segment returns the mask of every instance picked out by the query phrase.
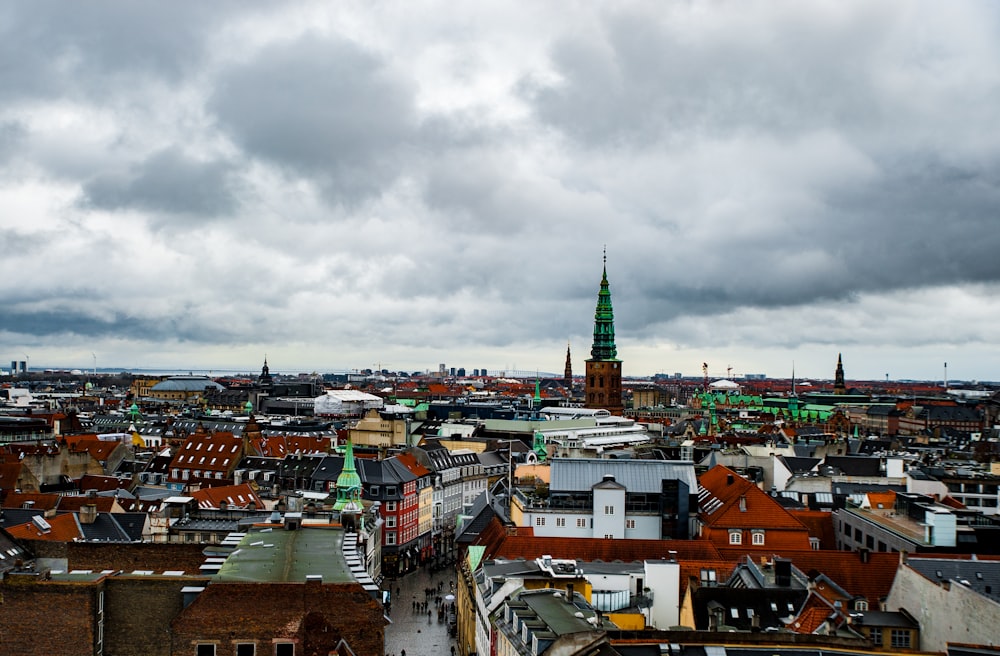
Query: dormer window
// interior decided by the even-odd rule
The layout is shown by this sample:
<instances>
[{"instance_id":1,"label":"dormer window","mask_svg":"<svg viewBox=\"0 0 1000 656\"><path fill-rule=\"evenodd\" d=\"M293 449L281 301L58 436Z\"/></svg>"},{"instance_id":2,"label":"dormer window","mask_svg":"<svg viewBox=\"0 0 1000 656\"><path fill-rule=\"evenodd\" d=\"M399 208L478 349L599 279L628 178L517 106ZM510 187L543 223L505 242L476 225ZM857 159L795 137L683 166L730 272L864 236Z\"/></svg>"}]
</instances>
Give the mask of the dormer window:
<instances>
[{"instance_id":1,"label":"dormer window","mask_svg":"<svg viewBox=\"0 0 1000 656\"><path fill-rule=\"evenodd\" d=\"M742 545L742 530L731 530L729 533L729 545Z\"/></svg>"}]
</instances>

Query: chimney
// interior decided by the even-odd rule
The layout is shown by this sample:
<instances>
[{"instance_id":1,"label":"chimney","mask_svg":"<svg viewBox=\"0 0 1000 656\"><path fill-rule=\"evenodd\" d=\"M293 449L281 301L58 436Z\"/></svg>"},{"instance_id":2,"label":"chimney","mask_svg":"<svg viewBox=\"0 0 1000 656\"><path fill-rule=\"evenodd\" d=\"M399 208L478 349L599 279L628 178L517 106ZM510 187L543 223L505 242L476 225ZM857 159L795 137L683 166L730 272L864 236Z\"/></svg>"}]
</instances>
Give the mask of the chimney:
<instances>
[{"instance_id":1,"label":"chimney","mask_svg":"<svg viewBox=\"0 0 1000 656\"><path fill-rule=\"evenodd\" d=\"M745 495L741 495L739 499L739 509L742 513L747 511L747 501Z\"/></svg>"},{"instance_id":2,"label":"chimney","mask_svg":"<svg viewBox=\"0 0 1000 656\"><path fill-rule=\"evenodd\" d=\"M790 587L791 583L791 561L784 558L775 558L774 561L775 583L778 587Z\"/></svg>"},{"instance_id":3,"label":"chimney","mask_svg":"<svg viewBox=\"0 0 1000 656\"><path fill-rule=\"evenodd\" d=\"M573 605L574 591L574 585L571 583L566 583L566 600L569 604Z\"/></svg>"},{"instance_id":4,"label":"chimney","mask_svg":"<svg viewBox=\"0 0 1000 656\"><path fill-rule=\"evenodd\" d=\"M93 524L97 518L97 508L96 504L88 503L81 506L79 513L79 520L81 524Z\"/></svg>"}]
</instances>

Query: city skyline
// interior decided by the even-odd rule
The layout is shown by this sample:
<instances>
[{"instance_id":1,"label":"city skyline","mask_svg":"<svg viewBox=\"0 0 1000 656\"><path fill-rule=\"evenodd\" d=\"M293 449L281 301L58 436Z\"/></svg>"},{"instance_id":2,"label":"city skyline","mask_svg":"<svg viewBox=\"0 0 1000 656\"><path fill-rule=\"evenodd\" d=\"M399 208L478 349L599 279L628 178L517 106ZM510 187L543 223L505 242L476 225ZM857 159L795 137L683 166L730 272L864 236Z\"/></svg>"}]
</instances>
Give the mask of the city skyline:
<instances>
[{"instance_id":1,"label":"city skyline","mask_svg":"<svg viewBox=\"0 0 1000 656\"><path fill-rule=\"evenodd\" d=\"M380 368L416 371L452 366L561 372L568 341L578 376L588 358L604 246L624 376L697 375L706 361L712 378L741 374L830 379L841 352L848 380L918 379L961 380L1000 380L1000 230L1000 137L993 128L1000 97L1000 74L988 62L1000 60L1000 7L989 3L815 2L538 4L525 3L296 4L291 6L30 3L8 7L0 24L0 56L19 65L0 70L0 363L28 359L33 366L240 370L257 370L265 355L281 371Z\"/></svg>"}]
</instances>

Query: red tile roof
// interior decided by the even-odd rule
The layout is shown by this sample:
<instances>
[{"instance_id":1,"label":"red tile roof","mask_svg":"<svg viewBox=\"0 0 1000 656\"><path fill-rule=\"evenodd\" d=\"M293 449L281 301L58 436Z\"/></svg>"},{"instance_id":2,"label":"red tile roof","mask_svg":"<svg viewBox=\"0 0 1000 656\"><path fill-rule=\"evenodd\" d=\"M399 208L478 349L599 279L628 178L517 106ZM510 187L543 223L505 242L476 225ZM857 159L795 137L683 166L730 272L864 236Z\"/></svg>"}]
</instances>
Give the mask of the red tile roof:
<instances>
[{"instance_id":1,"label":"red tile roof","mask_svg":"<svg viewBox=\"0 0 1000 656\"><path fill-rule=\"evenodd\" d=\"M735 558L746 554L759 561L761 556L767 557L780 556L792 560L793 565L807 575L814 571L824 574L831 580L853 596L865 598L875 608L879 600L888 596L895 577L900 557L899 553L879 552L868 552L868 563L863 562L861 555L857 552L818 550L794 550L772 551L756 550L749 553L744 549L720 549L724 557Z\"/></svg>"},{"instance_id":2,"label":"red tile roof","mask_svg":"<svg viewBox=\"0 0 1000 656\"><path fill-rule=\"evenodd\" d=\"M410 471L415 476L419 478L429 475L431 472L417 461L410 453L401 453L395 456L396 460Z\"/></svg>"},{"instance_id":3,"label":"red tile roof","mask_svg":"<svg viewBox=\"0 0 1000 656\"><path fill-rule=\"evenodd\" d=\"M754 528L773 529L780 528L806 530L805 525L793 516L775 500L751 482L723 465L718 465L703 474L699 479L699 484L723 504L711 513L701 511L701 518L706 524L715 528Z\"/></svg>"},{"instance_id":4,"label":"red tile roof","mask_svg":"<svg viewBox=\"0 0 1000 656\"><path fill-rule=\"evenodd\" d=\"M87 505L96 505L98 512L113 512L116 500L115 497L103 496L94 497L90 498L82 495L62 496L56 509L60 512L68 511L71 512L79 512L82 506Z\"/></svg>"},{"instance_id":5,"label":"red tile roof","mask_svg":"<svg viewBox=\"0 0 1000 656\"><path fill-rule=\"evenodd\" d=\"M22 466L20 462L4 462L0 461L0 490L13 490L17 488Z\"/></svg>"},{"instance_id":6,"label":"red tile roof","mask_svg":"<svg viewBox=\"0 0 1000 656\"><path fill-rule=\"evenodd\" d=\"M318 437L287 435L274 435L254 440L254 447L257 453L264 457L284 458L286 455L298 452L306 454L321 453L329 453L333 444L329 437Z\"/></svg>"},{"instance_id":7,"label":"red tile roof","mask_svg":"<svg viewBox=\"0 0 1000 656\"><path fill-rule=\"evenodd\" d=\"M255 508L264 510L264 505L261 499L248 483L243 485L224 486L204 488L191 492L190 496L196 499L200 508L219 508L221 502L225 501L230 508L245 508L252 502Z\"/></svg>"},{"instance_id":8,"label":"red tile roof","mask_svg":"<svg viewBox=\"0 0 1000 656\"><path fill-rule=\"evenodd\" d=\"M718 549L710 542L699 540L611 540L600 538L577 538L506 536L493 557L512 559L535 559L547 554L557 558L570 558L588 561L602 560L608 562L619 560L626 562L667 558L672 557L671 551L676 552L675 558L681 560L722 561Z\"/></svg>"},{"instance_id":9,"label":"red tile roof","mask_svg":"<svg viewBox=\"0 0 1000 656\"><path fill-rule=\"evenodd\" d=\"M30 503L30 507L37 510L48 510L57 508L60 502L60 498L59 494L41 493L10 492L4 500L3 507L8 508L24 508L26 503Z\"/></svg>"},{"instance_id":10,"label":"red tile roof","mask_svg":"<svg viewBox=\"0 0 1000 656\"><path fill-rule=\"evenodd\" d=\"M809 536L820 540L820 549L837 550L836 535L831 512L818 510L788 509L789 513L808 528Z\"/></svg>"},{"instance_id":11,"label":"red tile roof","mask_svg":"<svg viewBox=\"0 0 1000 656\"><path fill-rule=\"evenodd\" d=\"M221 473L227 478L243 455L243 444L241 439L228 432L217 432L212 434L196 433L189 436L178 450L170 464L170 475L167 479L173 482L180 482L184 480L182 476L176 478L172 475L175 469L203 472L199 477L190 476L190 480L209 478L216 479L212 474Z\"/></svg>"},{"instance_id":12,"label":"red tile roof","mask_svg":"<svg viewBox=\"0 0 1000 656\"><path fill-rule=\"evenodd\" d=\"M83 535L77 522L76 515L72 513L66 513L43 519L51 527L47 530L40 529L34 521L8 528L7 532L16 539L67 542L82 538Z\"/></svg>"},{"instance_id":13,"label":"red tile roof","mask_svg":"<svg viewBox=\"0 0 1000 656\"><path fill-rule=\"evenodd\" d=\"M82 492L90 490L96 490L100 492L112 491L130 486L128 480L121 480L113 476L104 476L89 474L85 474L79 481L78 489Z\"/></svg>"}]
</instances>

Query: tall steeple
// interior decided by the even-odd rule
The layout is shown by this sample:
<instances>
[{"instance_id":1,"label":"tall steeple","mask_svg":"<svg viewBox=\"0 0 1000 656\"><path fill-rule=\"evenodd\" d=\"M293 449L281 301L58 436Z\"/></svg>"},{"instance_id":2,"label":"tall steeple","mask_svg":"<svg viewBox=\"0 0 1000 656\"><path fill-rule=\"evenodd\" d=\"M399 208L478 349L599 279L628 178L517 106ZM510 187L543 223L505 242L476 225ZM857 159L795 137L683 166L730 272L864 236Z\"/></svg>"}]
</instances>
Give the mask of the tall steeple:
<instances>
[{"instance_id":1,"label":"tall steeple","mask_svg":"<svg viewBox=\"0 0 1000 656\"><path fill-rule=\"evenodd\" d=\"M585 397L585 408L606 409L613 414L620 416L624 411L621 390L621 361L617 359L617 350L615 342L614 321L610 288L607 276L605 251L603 259L604 263L597 304L595 312L594 335L590 358L586 362Z\"/></svg>"},{"instance_id":2,"label":"tall steeple","mask_svg":"<svg viewBox=\"0 0 1000 656\"><path fill-rule=\"evenodd\" d=\"M270 373L266 355L265 356L263 366L258 380L258 384L261 388L269 390L273 387L273 379Z\"/></svg>"},{"instance_id":3,"label":"tall steeple","mask_svg":"<svg viewBox=\"0 0 1000 656\"><path fill-rule=\"evenodd\" d=\"M336 483L337 500L332 508L336 511L354 513L360 513L363 509L361 502L361 480L355 468L352 443L349 438L346 443L344 462L341 472L338 476Z\"/></svg>"},{"instance_id":4,"label":"tall steeple","mask_svg":"<svg viewBox=\"0 0 1000 656\"><path fill-rule=\"evenodd\" d=\"M595 314L594 334L591 357L598 360L614 360L617 356L617 351L615 343L614 320L610 291L606 268L606 253L605 253L602 277Z\"/></svg>"},{"instance_id":5,"label":"tall steeple","mask_svg":"<svg viewBox=\"0 0 1000 656\"><path fill-rule=\"evenodd\" d=\"M837 395L842 395L846 394L846 388L842 358L841 354L838 353L838 360L835 373L834 394Z\"/></svg>"},{"instance_id":6,"label":"tall steeple","mask_svg":"<svg viewBox=\"0 0 1000 656\"><path fill-rule=\"evenodd\" d=\"M570 345L568 341L567 346L564 374L564 379L563 384L571 394L572 390L572 367L570 349Z\"/></svg>"}]
</instances>

